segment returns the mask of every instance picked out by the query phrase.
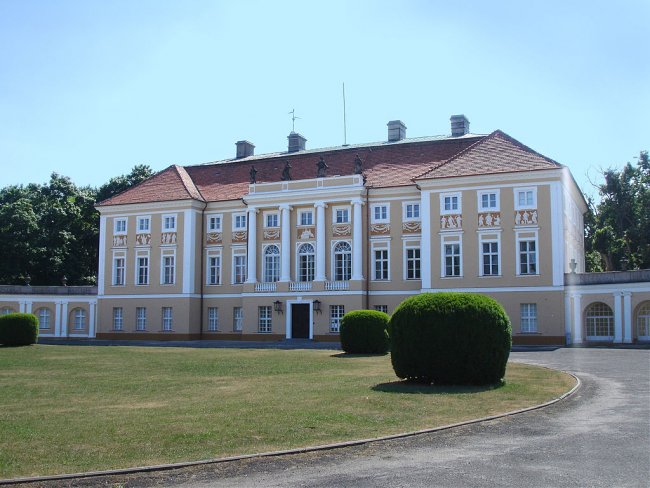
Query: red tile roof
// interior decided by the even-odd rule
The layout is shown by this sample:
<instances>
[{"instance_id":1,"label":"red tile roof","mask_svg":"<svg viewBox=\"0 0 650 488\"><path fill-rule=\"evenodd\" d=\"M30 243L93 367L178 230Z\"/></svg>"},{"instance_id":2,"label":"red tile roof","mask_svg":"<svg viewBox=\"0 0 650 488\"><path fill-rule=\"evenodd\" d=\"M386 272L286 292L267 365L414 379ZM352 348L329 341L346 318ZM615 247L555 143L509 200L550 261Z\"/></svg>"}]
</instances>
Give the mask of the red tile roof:
<instances>
[{"instance_id":1,"label":"red tile roof","mask_svg":"<svg viewBox=\"0 0 650 488\"><path fill-rule=\"evenodd\" d=\"M280 181L283 169L287 161L291 164L291 175L294 180L316 178L318 161L322 156L328 166L327 176L354 174L356 155L361 157L363 172L367 179L366 184L373 188L412 185L416 178L421 179L558 168L559 164L537 153L498 130L487 136L468 135L456 138L446 137L411 139L390 143L381 143L303 151L295 153L278 153L192 166L171 166L140 184L99 204L112 205L193 199L203 201L223 201L240 199L249 191L250 168L254 165L258 183Z\"/></svg>"}]
</instances>

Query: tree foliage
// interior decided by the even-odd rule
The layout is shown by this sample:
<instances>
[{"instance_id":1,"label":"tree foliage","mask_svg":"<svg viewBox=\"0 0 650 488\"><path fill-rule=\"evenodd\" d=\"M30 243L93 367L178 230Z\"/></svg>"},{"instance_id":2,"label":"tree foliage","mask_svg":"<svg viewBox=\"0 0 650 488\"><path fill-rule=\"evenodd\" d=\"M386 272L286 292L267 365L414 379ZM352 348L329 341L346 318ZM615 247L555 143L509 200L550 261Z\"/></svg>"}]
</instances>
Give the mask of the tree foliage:
<instances>
[{"instance_id":1,"label":"tree foliage","mask_svg":"<svg viewBox=\"0 0 650 488\"><path fill-rule=\"evenodd\" d=\"M30 275L32 285L59 285L64 275L70 285L95 284L96 278L99 237L99 215L94 206L96 202L110 197L133 186L153 174L150 167L138 164L129 174L113 178L98 189L90 187L77 187L70 178L53 173L48 183L44 184L13 185L0 189L0 284L23 284L25 276Z\"/></svg>"},{"instance_id":2,"label":"tree foliage","mask_svg":"<svg viewBox=\"0 0 650 488\"><path fill-rule=\"evenodd\" d=\"M607 170L603 173L604 181L598 188L601 199L597 205L590 201L590 210L585 217L587 271L611 271L629 269L650 269L650 164L647 151L641 151L636 167L628 163L620 170Z\"/></svg>"}]
</instances>

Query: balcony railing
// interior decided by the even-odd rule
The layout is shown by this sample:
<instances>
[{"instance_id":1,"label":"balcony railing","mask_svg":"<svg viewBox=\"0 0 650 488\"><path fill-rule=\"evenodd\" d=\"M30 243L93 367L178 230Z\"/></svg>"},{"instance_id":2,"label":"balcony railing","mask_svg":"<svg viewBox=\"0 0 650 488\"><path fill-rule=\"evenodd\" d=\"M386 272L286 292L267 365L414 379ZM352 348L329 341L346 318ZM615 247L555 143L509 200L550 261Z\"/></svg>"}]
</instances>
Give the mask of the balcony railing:
<instances>
[{"instance_id":1,"label":"balcony railing","mask_svg":"<svg viewBox=\"0 0 650 488\"><path fill-rule=\"evenodd\" d=\"M275 292L277 288L277 283L275 282L261 282L255 284L255 291L258 292Z\"/></svg>"},{"instance_id":2,"label":"balcony railing","mask_svg":"<svg viewBox=\"0 0 650 488\"><path fill-rule=\"evenodd\" d=\"M325 284L325 290L328 291L336 291L349 290L349 281L326 281Z\"/></svg>"},{"instance_id":3,"label":"balcony railing","mask_svg":"<svg viewBox=\"0 0 650 488\"><path fill-rule=\"evenodd\" d=\"M312 282L290 282L289 286L289 290L295 292L306 291L310 291L312 288Z\"/></svg>"}]
</instances>

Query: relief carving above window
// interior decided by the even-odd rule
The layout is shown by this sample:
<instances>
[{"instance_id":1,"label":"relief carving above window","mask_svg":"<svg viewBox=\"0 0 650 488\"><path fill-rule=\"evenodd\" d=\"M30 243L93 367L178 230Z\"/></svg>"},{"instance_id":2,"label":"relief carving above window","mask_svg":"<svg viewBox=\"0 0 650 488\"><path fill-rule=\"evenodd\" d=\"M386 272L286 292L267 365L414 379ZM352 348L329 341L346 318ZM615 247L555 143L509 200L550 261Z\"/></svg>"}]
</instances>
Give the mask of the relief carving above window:
<instances>
[{"instance_id":1,"label":"relief carving above window","mask_svg":"<svg viewBox=\"0 0 650 488\"><path fill-rule=\"evenodd\" d=\"M407 221L402 223L402 229L403 233L420 233L421 231L421 222L419 221Z\"/></svg>"},{"instance_id":2,"label":"relief carving above window","mask_svg":"<svg viewBox=\"0 0 650 488\"><path fill-rule=\"evenodd\" d=\"M280 230L278 229L270 229L266 230L266 228L263 233L263 239L266 240L279 240L280 238Z\"/></svg>"},{"instance_id":3,"label":"relief carving above window","mask_svg":"<svg viewBox=\"0 0 650 488\"><path fill-rule=\"evenodd\" d=\"M520 225L534 225L538 224L538 214L536 209L530 209L526 210L521 210L515 211L515 225L519 226Z\"/></svg>"},{"instance_id":4,"label":"relief carving above window","mask_svg":"<svg viewBox=\"0 0 650 488\"><path fill-rule=\"evenodd\" d=\"M206 238L206 242L209 244L217 244L222 243L222 233L220 232L209 232Z\"/></svg>"},{"instance_id":5,"label":"relief carving above window","mask_svg":"<svg viewBox=\"0 0 650 488\"><path fill-rule=\"evenodd\" d=\"M333 235L338 237L343 236L351 236L351 225L349 224L335 224L337 225L333 225L332 231Z\"/></svg>"},{"instance_id":6,"label":"relief carving above window","mask_svg":"<svg viewBox=\"0 0 650 488\"><path fill-rule=\"evenodd\" d=\"M499 227L501 224L501 217L500 212L486 212L478 214L478 228L495 227Z\"/></svg>"},{"instance_id":7,"label":"relief carving above window","mask_svg":"<svg viewBox=\"0 0 650 488\"><path fill-rule=\"evenodd\" d=\"M454 214L452 215L442 216L440 222L440 229L458 229L462 228L462 215L458 214Z\"/></svg>"},{"instance_id":8,"label":"relief carving above window","mask_svg":"<svg viewBox=\"0 0 650 488\"><path fill-rule=\"evenodd\" d=\"M370 231L371 235L382 235L389 234L390 232L390 224L382 223L378 223L380 224L371 224L370 227Z\"/></svg>"},{"instance_id":9,"label":"relief carving above window","mask_svg":"<svg viewBox=\"0 0 650 488\"><path fill-rule=\"evenodd\" d=\"M136 234L136 245L144 246L145 245L151 245L151 234Z\"/></svg>"},{"instance_id":10,"label":"relief carving above window","mask_svg":"<svg viewBox=\"0 0 650 488\"><path fill-rule=\"evenodd\" d=\"M113 246L116 247L123 247L127 246L127 236L125 235L118 235L113 237Z\"/></svg>"},{"instance_id":11,"label":"relief carving above window","mask_svg":"<svg viewBox=\"0 0 650 488\"><path fill-rule=\"evenodd\" d=\"M176 244L177 242L177 236L176 232L165 232L161 234L161 244Z\"/></svg>"},{"instance_id":12,"label":"relief carving above window","mask_svg":"<svg viewBox=\"0 0 650 488\"><path fill-rule=\"evenodd\" d=\"M235 242L246 242L247 240L247 231L234 231L232 235L232 241Z\"/></svg>"},{"instance_id":13,"label":"relief carving above window","mask_svg":"<svg viewBox=\"0 0 650 488\"><path fill-rule=\"evenodd\" d=\"M315 229L310 227L311 228L306 228L298 229L297 232L297 239L313 239L315 236Z\"/></svg>"}]
</instances>

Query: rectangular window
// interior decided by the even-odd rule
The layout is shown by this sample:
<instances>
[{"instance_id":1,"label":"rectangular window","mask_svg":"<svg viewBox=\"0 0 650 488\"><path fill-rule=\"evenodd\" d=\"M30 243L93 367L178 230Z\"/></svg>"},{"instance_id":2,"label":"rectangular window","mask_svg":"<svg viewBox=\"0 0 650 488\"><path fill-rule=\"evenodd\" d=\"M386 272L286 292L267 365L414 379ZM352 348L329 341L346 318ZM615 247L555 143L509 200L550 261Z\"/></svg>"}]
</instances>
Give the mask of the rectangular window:
<instances>
[{"instance_id":1,"label":"rectangular window","mask_svg":"<svg viewBox=\"0 0 650 488\"><path fill-rule=\"evenodd\" d=\"M208 217L208 231L211 232L220 232L222 229L222 216L220 215L212 215Z\"/></svg>"},{"instance_id":2,"label":"rectangular window","mask_svg":"<svg viewBox=\"0 0 650 488\"><path fill-rule=\"evenodd\" d=\"M447 214L456 214L462 212L461 197L460 191L455 193L448 193L440 195L440 212L442 215Z\"/></svg>"},{"instance_id":3,"label":"rectangular window","mask_svg":"<svg viewBox=\"0 0 650 488\"><path fill-rule=\"evenodd\" d=\"M123 308L121 307L114 307L113 310L113 330L119 331L123 330Z\"/></svg>"},{"instance_id":4,"label":"rectangular window","mask_svg":"<svg viewBox=\"0 0 650 488\"><path fill-rule=\"evenodd\" d=\"M42 329L49 329L50 327L50 310L46 308L42 308L38 310L39 328Z\"/></svg>"},{"instance_id":5,"label":"rectangular window","mask_svg":"<svg viewBox=\"0 0 650 488\"><path fill-rule=\"evenodd\" d=\"M479 191L478 194L479 211L483 212L490 211L498 211L500 206L499 205L499 191L495 190L496 191Z\"/></svg>"},{"instance_id":6,"label":"rectangular window","mask_svg":"<svg viewBox=\"0 0 650 488\"><path fill-rule=\"evenodd\" d=\"M147 319L146 307L137 307L136 310L136 330L139 331L146 331Z\"/></svg>"},{"instance_id":7,"label":"rectangular window","mask_svg":"<svg viewBox=\"0 0 650 488\"><path fill-rule=\"evenodd\" d=\"M389 208L388 204L378 204L372 206L372 210L371 219L372 223L385 223L389 222Z\"/></svg>"},{"instance_id":8,"label":"rectangular window","mask_svg":"<svg viewBox=\"0 0 650 488\"><path fill-rule=\"evenodd\" d=\"M298 249L298 281L303 282L310 282L314 280L315 272L315 258L314 247L308 243L304 243Z\"/></svg>"},{"instance_id":9,"label":"rectangular window","mask_svg":"<svg viewBox=\"0 0 650 488\"><path fill-rule=\"evenodd\" d=\"M78 308L77 308L74 313L74 329L77 330L82 330L85 328L86 314L85 310Z\"/></svg>"},{"instance_id":10,"label":"rectangular window","mask_svg":"<svg viewBox=\"0 0 650 488\"><path fill-rule=\"evenodd\" d=\"M270 228L274 228L279 227L279 215L276 213L270 213L265 215L265 227Z\"/></svg>"},{"instance_id":11,"label":"rectangular window","mask_svg":"<svg viewBox=\"0 0 650 488\"><path fill-rule=\"evenodd\" d=\"M127 232L127 218L116 218L114 221L114 233L115 235L126 234Z\"/></svg>"},{"instance_id":12,"label":"rectangular window","mask_svg":"<svg viewBox=\"0 0 650 488\"><path fill-rule=\"evenodd\" d=\"M265 282L275 282L279 281L280 269L280 252L277 246L272 245L265 248L264 255L264 273L263 277Z\"/></svg>"},{"instance_id":13,"label":"rectangular window","mask_svg":"<svg viewBox=\"0 0 650 488\"><path fill-rule=\"evenodd\" d=\"M218 330L218 308L216 307L209 307L208 310L208 331L212 331L213 332Z\"/></svg>"},{"instance_id":14,"label":"rectangular window","mask_svg":"<svg viewBox=\"0 0 650 488\"><path fill-rule=\"evenodd\" d=\"M208 285L221 285L221 256L208 256Z\"/></svg>"},{"instance_id":15,"label":"rectangular window","mask_svg":"<svg viewBox=\"0 0 650 488\"><path fill-rule=\"evenodd\" d=\"M299 225L304 226L309 226L313 225L313 212L310 210L304 210L299 213L300 217L300 221Z\"/></svg>"},{"instance_id":16,"label":"rectangular window","mask_svg":"<svg viewBox=\"0 0 650 488\"><path fill-rule=\"evenodd\" d=\"M335 208L334 211L334 222L337 224L346 224L350 222L349 213L349 209L347 208Z\"/></svg>"},{"instance_id":17,"label":"rectangular window","mask_svg":"<svg viewBox=\"0 0 650 488\"><path fill-rule=\"evenodd\" d=\"M137 232L140 233L146 233L150 232L150 217L146 216L141 216L143 217L137 217Z\"/></svg>"},{"instance_id":18,"label":"rectangular window","mask_svg":"<svg viewBox=\"0 0 650 488\"><path fill-rule=\"evenodd\" d=\"M532 275L537 274L538 269L537 264L536 240L523 240L519 242L519 267L520 275Z\"/></svg>"},{"instance_id":19,"label":"rectangular window","mask_svg":"<svg viewBox=\"0 0 650 488\"><path fill-rule=\"evenodd\" d=\"M520 303L521 325L521 333L535 333L538 331L537 324L537 307L536 303Z\"/></svg>"},{"instance_id":20,"label":"rectangular window","mask_svg":"<svg viewBox=\"0 0 650 488\"><path fill-rule=\"evenodd\" d=\"M340 324L341 320L345 313L344 305L330 305L330 332L337 333L339 332Z\"/></svg>"},{"instance_id":21,"label":"rectangular window","mask_svg":"<svg viewBox=\"0 0 650 488\"><path fill-rule=\"evenodd\" d=\"M172 331L173 321L173 311L172 307L162 307L162 331Z\"/></svg>"},{"instance_id":22,"label":"rectangular window","mask_svg":"<svg viewBox=\"0 0 650 488\"><path fill-rule=\"evenodd\" d=\"M272 333L272 306L258 306L258 332L263 333Z\"/></svg>"},{"instance_id":23,"label":"rectangular window","mask_svg":"<svg viewBox=\"0 0 650 488\"><path fill-rule=\"evenodd\" d=\"M447 277L457 277L461 276L461 254L460 243L451 243L444 245L444 259L445 257L444 276Z\"/></svg>"},{"instance_id":24,"label":"rectangular window","mask_svg":"<svg viewBox=\"0 0 650 488\"><path fill-rule=\"evenodd\" d=\"M246 255L240 254L235 254L233 257L233 283L238 284L244 283L246 279L246 265L247 267Z\"/></svg>"},{"instance_id":25,"label":"rectangular window","mask_svg":"<svg viewBox=\"0 0 650 488\"><path fill-rule=\"evenodd\" d=\"M537 207L536 197L537 193L535 186L531 188L514 188L515 198L515 210L528 209L533 209Z\"/></svg>"},{"instance_id":26,"label":"rectangular window","mask_svg":"<svg viewBox=\"0 0 650 488\"><path fill-rule=\"evenodd\" d=\"M163 232L172 232L176 231L176 216L174 215L165 215L161 218L163 218Z\"/></svg>"},{"instance_id":27,"label":"rectangular window","mask_svg":"<svg viewBox=\"0 0 650 488\"><path fill-rule=\"evenodd\" d=\"M404 220L420 220L420 203L406 203L404 206Z\"/></svg>"},{"instance_id":28,"label":"rectangular window","mask_svg":"<svg viewBox=\"0 0 650 488\"><path fill-rule=\"evenodd\" d=\"M175 256L163 256L163 278L162 283L167 285L174 284L175 280Z\"/></svg>"},{"instance_id":29,"label":"rectangular window","mask_svg":"<svg viewBox=\"0 0 650 488\"><path fill-rule=\"evenodd\" d=\"M113 285L116 286L121 286L125 285L125 257L115 257L114 260Z\"/></svg>"},{"instance_id":30,"label":"rectangular window","mask_svg":"<svg viewBox=\"0 0 650 488\"><path fill-rule=\"evenodd\" d=\"M149 256L141 256L137 258L137 285L149 285Z\"/></svg>"},{"instance_id":31,"label":"rectangular window","mask_svg":"<svg viewBox=\"0 0 650 488\"><path fill-rule=\"evenodd\" d=\"M481 246L482 262L482 276L495 276L499 275L499 255L498 242L482 242Z\"/></svg>"},{"instance_id":32,"label":"rectangular window","mask_svg":"<svg viewBox=\"0 0 650 488\"><path fill-rule=\"evenodd\" d=\"M421 279L421 271L420 252L420 248L406 248L406 280L417 280Z\"/></svg>"},{"instance_id":33,"label":"rectangular window","mask_svg":"<svg viewBox=\"0 0 650 488\"><path fill-rule=\"evenodd\" d=\"M375 305L374 308L377 311L382 312L387 314L388 312L388 306L386 305Z\"/></svg>"},{"instance_id":34,"label":"rectangular window","mask_svg":"<svg viewBox=\"0 0 650 488\"><path fill-rule=\"evenodd\" d=\"M241 307L234 307L233 310L233 330L236 331L242 331L243 321L243 308Z\"/></svg>"},{"instance_id":35,"label":"rectangular window","mask_svg":"<svg viewBox=\"0 0 650 488\"><path fill-rule=\"evenodd\" d=\"M246 214L244 213L241 213L237 214L233 214L233 229L236 230L245 230L246 228Z\"/></svg>"},{"instance_id":36,"label":"rectangular window","mask_svg":"<svg viewBox=\"0 0 650 488\"><path fill-rule=\"evenodd\" d=\"M389 270L388 249L375 249L374 252L374 280L389 280Z\"/></svg>"},{"instance_id":37,"label":"rectangular window","mask_svg":"<svg viewBox=\"0 0 650 488\"><path fill-rule=\"evenodd\" d=\"M346 281L351 279L351 267L352 249L349 243L342 241L336 244L334 248L334 277L335 281Z\"/></svg>"}]
</instances>

